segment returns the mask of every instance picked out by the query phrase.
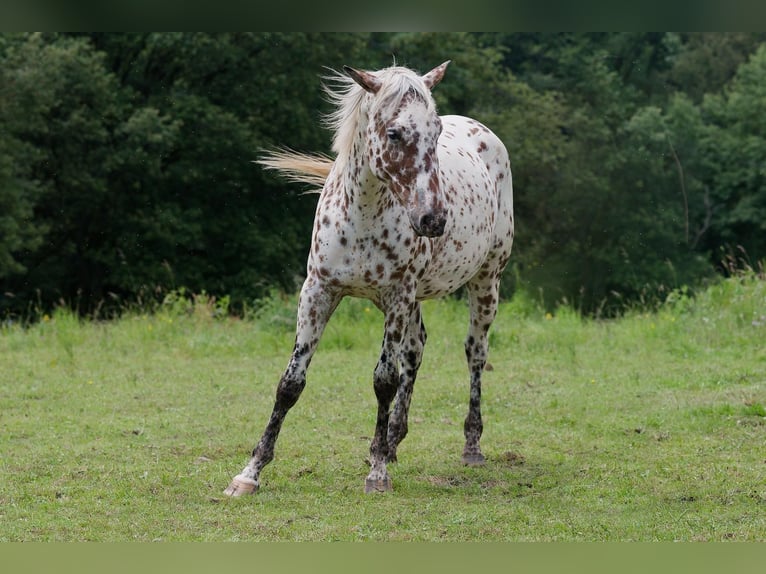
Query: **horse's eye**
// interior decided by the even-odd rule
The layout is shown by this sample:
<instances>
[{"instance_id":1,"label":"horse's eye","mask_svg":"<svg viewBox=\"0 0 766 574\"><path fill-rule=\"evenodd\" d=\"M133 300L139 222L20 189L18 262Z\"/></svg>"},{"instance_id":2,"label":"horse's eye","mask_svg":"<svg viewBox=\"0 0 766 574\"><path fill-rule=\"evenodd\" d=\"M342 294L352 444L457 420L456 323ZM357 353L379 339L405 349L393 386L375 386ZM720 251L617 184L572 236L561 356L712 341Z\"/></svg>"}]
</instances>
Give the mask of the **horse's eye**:
<instances>
[{"instance_id":1,"label":"horse's eye","mask_svg":"<svg viewBox=\"0 0 766 574\"><path fill-rule=\"evenodd\" d=\"M388 128L387 131L387 136L391 142L397 142L401 140L401 132L398 130L394 128Z\"/></svg>"}]
</instances>

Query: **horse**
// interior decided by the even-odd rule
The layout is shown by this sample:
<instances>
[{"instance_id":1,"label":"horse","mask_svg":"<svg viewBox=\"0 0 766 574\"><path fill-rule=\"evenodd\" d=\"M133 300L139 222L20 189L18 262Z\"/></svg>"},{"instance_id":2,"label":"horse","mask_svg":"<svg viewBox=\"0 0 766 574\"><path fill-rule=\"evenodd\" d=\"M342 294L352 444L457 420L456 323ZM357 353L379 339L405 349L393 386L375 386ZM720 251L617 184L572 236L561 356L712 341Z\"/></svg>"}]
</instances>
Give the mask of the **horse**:
<instances>
[{"instance_id":1,"label":"horse","mask_svg":"<svg viewBox=\"0 0 766 574\"><path fill-rule=\"evenodd\" d=\"M335 72L323 87L335 108L324 120L333 131L332 150L336 157L279 150L258 161L264 168L277 170L293 180L321 186L304 282L299 296L295 342L289 362L278 383L273 410L264 431L244 469L234 477L223 493L235 497L259 491L261 470L273 460L275 443L286 415L304 390L307 370L327 323L343 296L367 298L385 314L382 348L372 376L377 405L377 418L369 452L370 471L365 480L365 493L392 491L392 481L386 465L397 461L397 448L408 432L408 411L427 336L421 312L422 300L445 296L466 285L470 310L468 333L464 343L470 378L469 410L464 422L463 464L472 466L486 463L479 444L483 428L481 412L481 381L488 354L488 331L497 314L500 278L511 254L514 232L512 177L508 152L499 138L477 120L456 115L438 116L431 90L442 80L450 60L422 75L398 65L372 72L344 66L345 73Z\"/></svg>"}]
</instances>

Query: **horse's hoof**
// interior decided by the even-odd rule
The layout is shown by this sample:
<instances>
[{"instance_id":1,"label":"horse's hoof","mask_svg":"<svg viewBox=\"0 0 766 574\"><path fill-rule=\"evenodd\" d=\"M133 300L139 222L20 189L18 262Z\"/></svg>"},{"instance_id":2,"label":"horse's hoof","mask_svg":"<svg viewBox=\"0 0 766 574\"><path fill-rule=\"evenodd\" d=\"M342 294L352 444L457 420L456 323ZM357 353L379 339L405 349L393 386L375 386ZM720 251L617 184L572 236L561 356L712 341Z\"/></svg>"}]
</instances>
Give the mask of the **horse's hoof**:
<instances>
[{"instance_id":1,"label":"horse's hoof","mask_svg":"<svg viewBox=\"0 0 766 574\"><path fill-rule=\"evenodd\" d=\"M237 497L249 494L253 494L259 490L259 484L254 480L241 475L237 475L232 480L228 487L224 490L224 494L231 497Z\"/></svg>"},{"instance_id":2,"label":"horse's hoof","mask_svg":"<svg viewBox=\"0 0 766 574\"><path fill-rule=\"evenodd\" d=\"M481 466L485 465L486 461L485 457L480 453L464 453L462 456L462 461L464 465L469 466Z\"/></svg>"},{"instance_id":3,"label":"horse's hoof","mask_svg":"<svg viewBox=\"0 0 766 574\"><path fill-rule=\"evenodd\" d=\"M365 493L384 492L389 492L393 490L392 485L391 477L387 477L383 479L371 479L367 478L365 482Z\"/></svg>"}]
</instances>

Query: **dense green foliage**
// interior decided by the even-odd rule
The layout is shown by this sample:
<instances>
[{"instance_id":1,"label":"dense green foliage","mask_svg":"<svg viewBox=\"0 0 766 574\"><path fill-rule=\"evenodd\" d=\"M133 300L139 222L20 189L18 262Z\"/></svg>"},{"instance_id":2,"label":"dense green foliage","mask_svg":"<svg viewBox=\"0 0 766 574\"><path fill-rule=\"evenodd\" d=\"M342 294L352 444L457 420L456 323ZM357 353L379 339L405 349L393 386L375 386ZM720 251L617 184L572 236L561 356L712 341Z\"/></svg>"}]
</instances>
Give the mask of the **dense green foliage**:
<instances>
[{"instance_id":1,"label":"dense green foliage","mask_svg":"<svg viewBox=\"0 0 766 574\"><path fill-rule=\"evenodd\" d=\"M177 288L228 296L238 309L275 288L294 292L302 276L316 198L267 174L252 163L262 149L282 145L305 151L328 151L330 136L320 123L326 108L319 76L345 64L376 69L396 61L423 71L449 58L454 62L434 94L442 112L468 114L485 122L503 138L512 156L518 228L515 253L504 287L505 295L522 288L551 305L565 298L588 313L623 308L626 303L660 301L673 287L697 285L717 269L722 259L735 253L753 264L766 256L766 36L757 34L612 33L608 34L307 33L163 34L5 34L0 41L0 314L25 314L32 306L47 309L61 301L85 312L161 297Z\"/></svg>"}]
</instances>

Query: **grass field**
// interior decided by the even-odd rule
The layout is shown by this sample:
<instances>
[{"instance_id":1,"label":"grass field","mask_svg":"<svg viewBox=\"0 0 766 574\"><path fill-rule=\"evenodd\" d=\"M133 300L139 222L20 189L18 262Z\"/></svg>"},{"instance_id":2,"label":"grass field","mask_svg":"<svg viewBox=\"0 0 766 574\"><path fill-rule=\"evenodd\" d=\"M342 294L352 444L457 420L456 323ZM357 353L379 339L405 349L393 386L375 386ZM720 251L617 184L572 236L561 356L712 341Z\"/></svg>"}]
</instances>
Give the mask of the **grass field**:
<instances>
[{"instance_id":1,"label":"grass field","mask_svg":"<svg viewBox=\"0 0 766 574\"><path fill-rule=\"evenodd\" d=\"M347 300L332 319L310 370L307 389L285 423L273 463L263 471L261 492L248 498L228 500L221 491L243 466L271 411L275 387L292 347L294 299L274 297L252 320L219 319L203 298L189 308L177 301L150 315L132 311L112 322L83 322L62 309L28 327L6 325L0 329L0 541L251 540L479 540L487 541L602 540L766 540L766 282L749 275L720 282L693 299L677 292L657 313L632 312L615 321L584 320L566 306L549 316L522 299L503 304L491 335L490 370L485 375L483 398L485 468L464 468L460 463L468 386L462 349L468 313L461 301L428 302L423 306L430 337L414 394L409 435L399 448L399 462L391 468L395 492L383 495L363 494L366 460L376 412L371 373L379 351L382 317L364 301Z\"/></svg>"}]
</instances>

